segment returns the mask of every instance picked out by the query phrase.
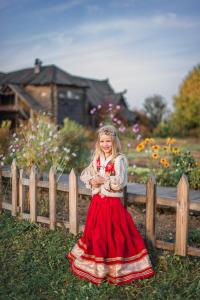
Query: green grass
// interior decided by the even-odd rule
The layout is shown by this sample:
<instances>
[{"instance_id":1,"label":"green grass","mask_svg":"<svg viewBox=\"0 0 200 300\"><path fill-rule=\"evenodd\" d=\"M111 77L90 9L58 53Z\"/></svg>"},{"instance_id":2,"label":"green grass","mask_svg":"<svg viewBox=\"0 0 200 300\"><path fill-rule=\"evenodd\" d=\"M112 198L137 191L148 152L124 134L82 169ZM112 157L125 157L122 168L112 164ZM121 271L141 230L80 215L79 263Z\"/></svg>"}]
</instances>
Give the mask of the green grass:
<instances>
[{"instance_id":1,"label":"green grass","mask_svg":"<svg viewBox=\"0 0 200 300\"><path fill-rule=\"evenodd\" d=\"M151 251L150 254L157 275L149 279L142 280L122 286L116 286L105 283L99 286L94 285L86 281L83 281L74 276L69 269L69 262L65 259L65 254L75 242L77 238L62 229L51 231L46 227L36 224L32 224L27 221L19 221L11 216L9 212L4 212L0 217L0 264L1 268L0 277L0 299L26 299L31 300L46 299L50 300L77 299L137 299L141 300L145 299L163 299L167 300L176 299L200 299L200 259L198 258L176 256L166 251ZM200 239L200 235L194 232L192 239Z\"/></svg>"}]
</instances>

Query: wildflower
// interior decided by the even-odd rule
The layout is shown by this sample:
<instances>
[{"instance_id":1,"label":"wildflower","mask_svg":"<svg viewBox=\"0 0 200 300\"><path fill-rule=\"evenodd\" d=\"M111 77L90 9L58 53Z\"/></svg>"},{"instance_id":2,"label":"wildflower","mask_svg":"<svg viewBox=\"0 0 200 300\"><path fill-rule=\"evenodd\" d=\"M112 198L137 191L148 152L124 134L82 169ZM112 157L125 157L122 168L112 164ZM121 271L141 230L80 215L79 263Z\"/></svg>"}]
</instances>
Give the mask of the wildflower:
<instances>
[{"instance_id":1,"label":"wildflower","mask_svg":"<svg viewBox=\"0 0 200 300\"><path fill-rule=\"evenodd\" d=\"M129 147L130 149L131 145L130 142L129 144L128 142L127 147Z\"/></svg>"},{"instance_id":2,"label":"wildflower","mask_svg":"<svg viewBox=\"0 0 200 300\"><path fill-rule=\"evenodd\" d=\"M70 151L70 149L65 147L62 149L67 153L71 152Z\"/></svg>"},{"instance_id":3,"label":"wildflower","mask_svg":"<svg viewBox=\"0 0 200 300\"><path fill-rule=\"evenodd\" d=\"M140 140L142 136L139 134L136 138L136 140Z\"/></svg>"},{"instance_id":4,"label":"wildflower","mask_svg":"<svg viewBox=\"0 0 200 300\"><path fill-rule=\"evenodd\" d=\"M116 108L118 110L122 107L119 105L117 105Z\"/></svg>"},{"instance_id":5,"label":"wildflower","mask_svg":"<svg viewBox=\"0 0 200 300\"><path fill-rule=\"evenodd\" d=\"M149 143L153 144L155 141L153 138L150 138L149 141Z\"/></svg>"},{"instance_id":6,"label":"wildflower","mask_svg":"<svg viewBox=\"0 0 200 300\"><path fill-rule=\"evenodd\" d=\"M73 152L72 155L72 156L76 157L77 155L77 154Z\"/></svg>"},{"instance_id":7,"label":"wildflower","mask_svg":"<svg viewBox=\"0 0 200 300\"><path fill-rule=\"evenodd\" d=\"M160 161L160 163L164 165L164 164L168 162L166 158L161 158Z\"/></svg>"},{"instance_id":8,"label":"wildflower","mask_svg":"<svg viewBox=\"0 0 200 300\"><path fill-rule=\"evenodd\" d=\"M112 119L114 120L112 121L117 122L117 118L116 117Z\"/></svg>"},{"instance_id":9,"label":"wildflower","mask_svg":"<svg viewBox=\"0 0 200 300\"><path fill-rule=\"evenodd\" d=\"M166 144L167 143L168 144L172 144L176 143L176 139L174 138L167 138Z\"/></svg>"},{"instance_id":10,"label":"wildflower","mask_svg":"<svg viewBox=\"0 0 200 300\"><path fill-rule=\"evenodd\" d=\"M102 106L100 105L98 105L98 109L101 109Z\"/></svg>"},{"instance_id":11,"label":"wildflower","mask_svg":"<svg viewBox=\"0 0 200 300\"><path fill-rule=\"evenodd\" d=\"M145 138L144 142L145 144L149 144L150 142L150 138Z\"/></svg>"},{"instance_id":12,"label":"wildflower","mask_svg":"<svg viewBox=\"0 0 200 300\"><path fill-rule=\"evenodd\" d=\"M109 107L112 107L113 104L111 103L109 103Z\"/></svg>"},{"instance_id":13,"label":"wildflower","mask_svg":"<svg viewBox=\"0 0 200 300\"><path fill-rule=\"evenodd\" d=\"M132 130L134 133L138 133L140 130L139 125L137 124L135 124L132 129Z\"/></svg>"},{"instance_id":14,"label":"wildflower","mask_svg":"<svg viewBox=\"0 0 200 300\"><path fill-rule=\"evenodd\" d=\"M152 153L152 158L154 159L158 159L159 158L159 154L157 153Z\"/></svg>"},{"instance_id":15,"label":"wildflower","mask_svg":"<svg viewBox=\"0 0 200 300\"><path fill-rule=\"evenodd\" d=\"M141 152L144 148L144 143L141 143L137 145L136 150L136 151Z\"/></svg>"},{"instance_id":16,"label":"wildflower","mask_svg":"<svg viewBox=\"0 0 200 300\"><path fill-rule=\"evenodd\" d=\"M14 133L13 136L14 138L16 135L16 133Z\"/></svg>"},{"instance_id":17,"label":"wildflower","mask_svg":"<svg viewBox=\"0 0 200 300\"><path fill-rule=\"evenodd\" d=\"M99 125L99 127L102 127L103 125L102 121Z\"/></svg>"},{"instance_id":18,"label":"wildflower","mask_svg":"<svg viewBox=\"0 0 200 300\"><path fill-rule=\"evenodd\" d=\"M118 124L120 125L121 124L121 120L118 120L117 123Z\"/></svg>"},{"instance_id":19,"label":"wildflower","mask_svg":"<svg viewBox=\"0 0 200 300\"><path fill-rule=\"evenodd\" d=\"M165 168L169 168L170 165L167 161L164 165Z\"/></svg>"},{"instance_id":20,"label":"wildflower","mask_svg":"<svg viewBox=\"0 0 200 300\"><path fill-rule=\"evenodd\" d=\"M180 153L180 149L177 147L173 147L172 150L173 153L176 154Z\"/></svg>"},{"instance_id":21,"label":"wildflower","mask_svg":"<svg viewBox=\"0 0 200 300\"><path fill-rule=\"evenodd\" d=\"M158 151L160 148L160 146L156 144L157 145L153 145L152 148L153 151Z\"/></svg>"},{"instance_id":22,"label":"wildflower","mask_svg":"<svg viewBox=\"0 0 200 300\"><path fill-rule=\"evenodd\" d=\"M168 150L168 146L164 146L162 147L164 151L167 151Z\"/></svg>"}]
</instances>

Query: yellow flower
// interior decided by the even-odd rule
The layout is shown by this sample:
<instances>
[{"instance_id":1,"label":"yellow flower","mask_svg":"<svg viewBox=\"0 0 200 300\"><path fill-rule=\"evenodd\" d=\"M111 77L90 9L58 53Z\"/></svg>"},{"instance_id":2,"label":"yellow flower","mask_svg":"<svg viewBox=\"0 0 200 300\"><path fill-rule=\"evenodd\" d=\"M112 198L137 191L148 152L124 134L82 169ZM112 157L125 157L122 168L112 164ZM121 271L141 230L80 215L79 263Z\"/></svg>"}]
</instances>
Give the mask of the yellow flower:
<instances>
[{"instance_id":1,"label":"yellow flower","mask_svg":"<svg viewBox=\"0 0 200 300\"><path fill-rule=\"evenodd\" d=\"M144 142L145 144L149 144L150 142L150 138L145 138Z\"/></svg>"},{"instance_id":2,"label":"yellow flower","mask_svg":"<svg viewBox=\"0 0 200 300\"><path fill-rule=\"evenodd\" d=\"M160 146L156 144L157 145L153 145L152 147L153 151L158 151L160 148Z\"/></svg>"},{"instance_id":3,"label":"yellow flower","mask_svg":"<svg viewBox=\"0 0 200 300\"><path fill-rule=\"evenodd\" d=\"M157 153L153 153L152 156L153 159L158 159L159 158L159 154Z\"/></svg>"},{"instance_id":4,"label":"yellow flower","mask_svg":"<svg viewBox=\"0 0 200 300\"><path fill-rule=\"evenodd\" d=\"M180 153L180 149L177 147L173 147L172 150L172 152L176 154Z\"/></svg>"},{"instance_id":5,"label":"yellow flower","mask_svg":"<svg viewBox=\"0 0 200 300\"><path fill-rule=\"evenodd\" d=\"M149 141L149 143L153 144L155 141L153 138L150 138Z\"/></svg>"},{"instance_id":6,"label":"yellow flower","mask_svg":"<svg viewBox=\"0 0 200 300\"><path fill-rule=\"evenodd\" d=\"M164 165L164 164L168 162L166 158L161 158L160 161L160 163Z\"/></svg>"},{"instance_id":7,"label":"yellow flower","mask_svg":"<svg viewBox=\"0 0 200 300\"><path fill-rule=\"evenodd\" d=\"M165 168L169 168L170 165L167 161L164 165Z\"/></svg>"},{"instance_id":8,"label":"yellow flower","mask_svg":"<svg viewBox=\"0 0 200 300\"><path fill-rule=\"evenodd\" d=\"M137 145L136 150L136 151L141 152L144 148L144 144L142 141L141 143Z\"/></svg>"},{"instance_id":9,"label":"yellow flower","mask_svg":"<svg viewBox=\"0 0 200 300\"><path fill-rule=\"evenodd\" d=\"M175 144L176 143L176 139L174 138L167 138L166 144Z\"/></svg>"},{"instance_id":10,"label":"yellow flower","mask_svg":"<svg viewBox=\"0 0 200 300\"><path fill-rule=\"evenodd\" d=\"M162 146L163 150L167 151L168 150L168 146L163 146L163 148Z\"/></svg>"}]
</instances>

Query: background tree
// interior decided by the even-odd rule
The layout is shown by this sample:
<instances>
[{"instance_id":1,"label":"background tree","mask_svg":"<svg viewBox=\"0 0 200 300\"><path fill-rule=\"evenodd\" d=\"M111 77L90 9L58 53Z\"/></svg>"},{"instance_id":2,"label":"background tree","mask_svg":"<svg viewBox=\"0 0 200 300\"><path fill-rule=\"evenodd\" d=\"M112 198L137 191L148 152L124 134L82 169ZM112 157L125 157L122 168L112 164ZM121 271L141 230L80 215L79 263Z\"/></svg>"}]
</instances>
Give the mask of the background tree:
<instances>
[{"instance_id":1,"label":"background tree","mask_svg":"<svg viewBox=\"0 0 200 300\"><path fill-rule=\"evenodd\" d=\"M200 65L196 65L183 81L182 85L180 87L178 95L174 97L174 102L175 110L173 116L173 122L174 124L182 135L193 135L200 136Z\"/></svg>"},{"instance_id":2,"label":"background tree","mask_svg":"<svg viewBox=\"0 0 200 300\"><path fill-rule=\"evenodd\" d=\"M167 105L165 99L160 95L155 95L145 99L143 106L143 109L147 116L148 116L152 129L155 129L162 120L167 109Z\"/></svg>"}]
</instances>

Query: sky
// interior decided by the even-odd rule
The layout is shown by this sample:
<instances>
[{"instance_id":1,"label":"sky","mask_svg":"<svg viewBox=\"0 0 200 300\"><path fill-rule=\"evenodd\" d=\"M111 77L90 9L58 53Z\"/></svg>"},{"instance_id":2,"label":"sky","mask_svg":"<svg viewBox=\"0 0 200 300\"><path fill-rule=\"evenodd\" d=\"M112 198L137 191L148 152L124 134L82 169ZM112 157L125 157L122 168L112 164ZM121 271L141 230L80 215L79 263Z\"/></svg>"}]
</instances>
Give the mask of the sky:
<instances>
[{"instance_id":1,"label":"sky","mask_svg":"<svg viewBox=\"0 0 200 300\"><path fill-rule=\"evenodd\" d=\"M0 72L6 72L34 66L35 58L39 58L45 65L53 64L74 75L103 80L108 78L111 85L117 93L127 90L125 96L130 109L141 109L145 99L156 94L165 98L169 108L173 109L173 98L178 92L180 86L186 76L200 61L200 0L194 0L71 0L0 0Z\"/></svg>"}]
</instances>

